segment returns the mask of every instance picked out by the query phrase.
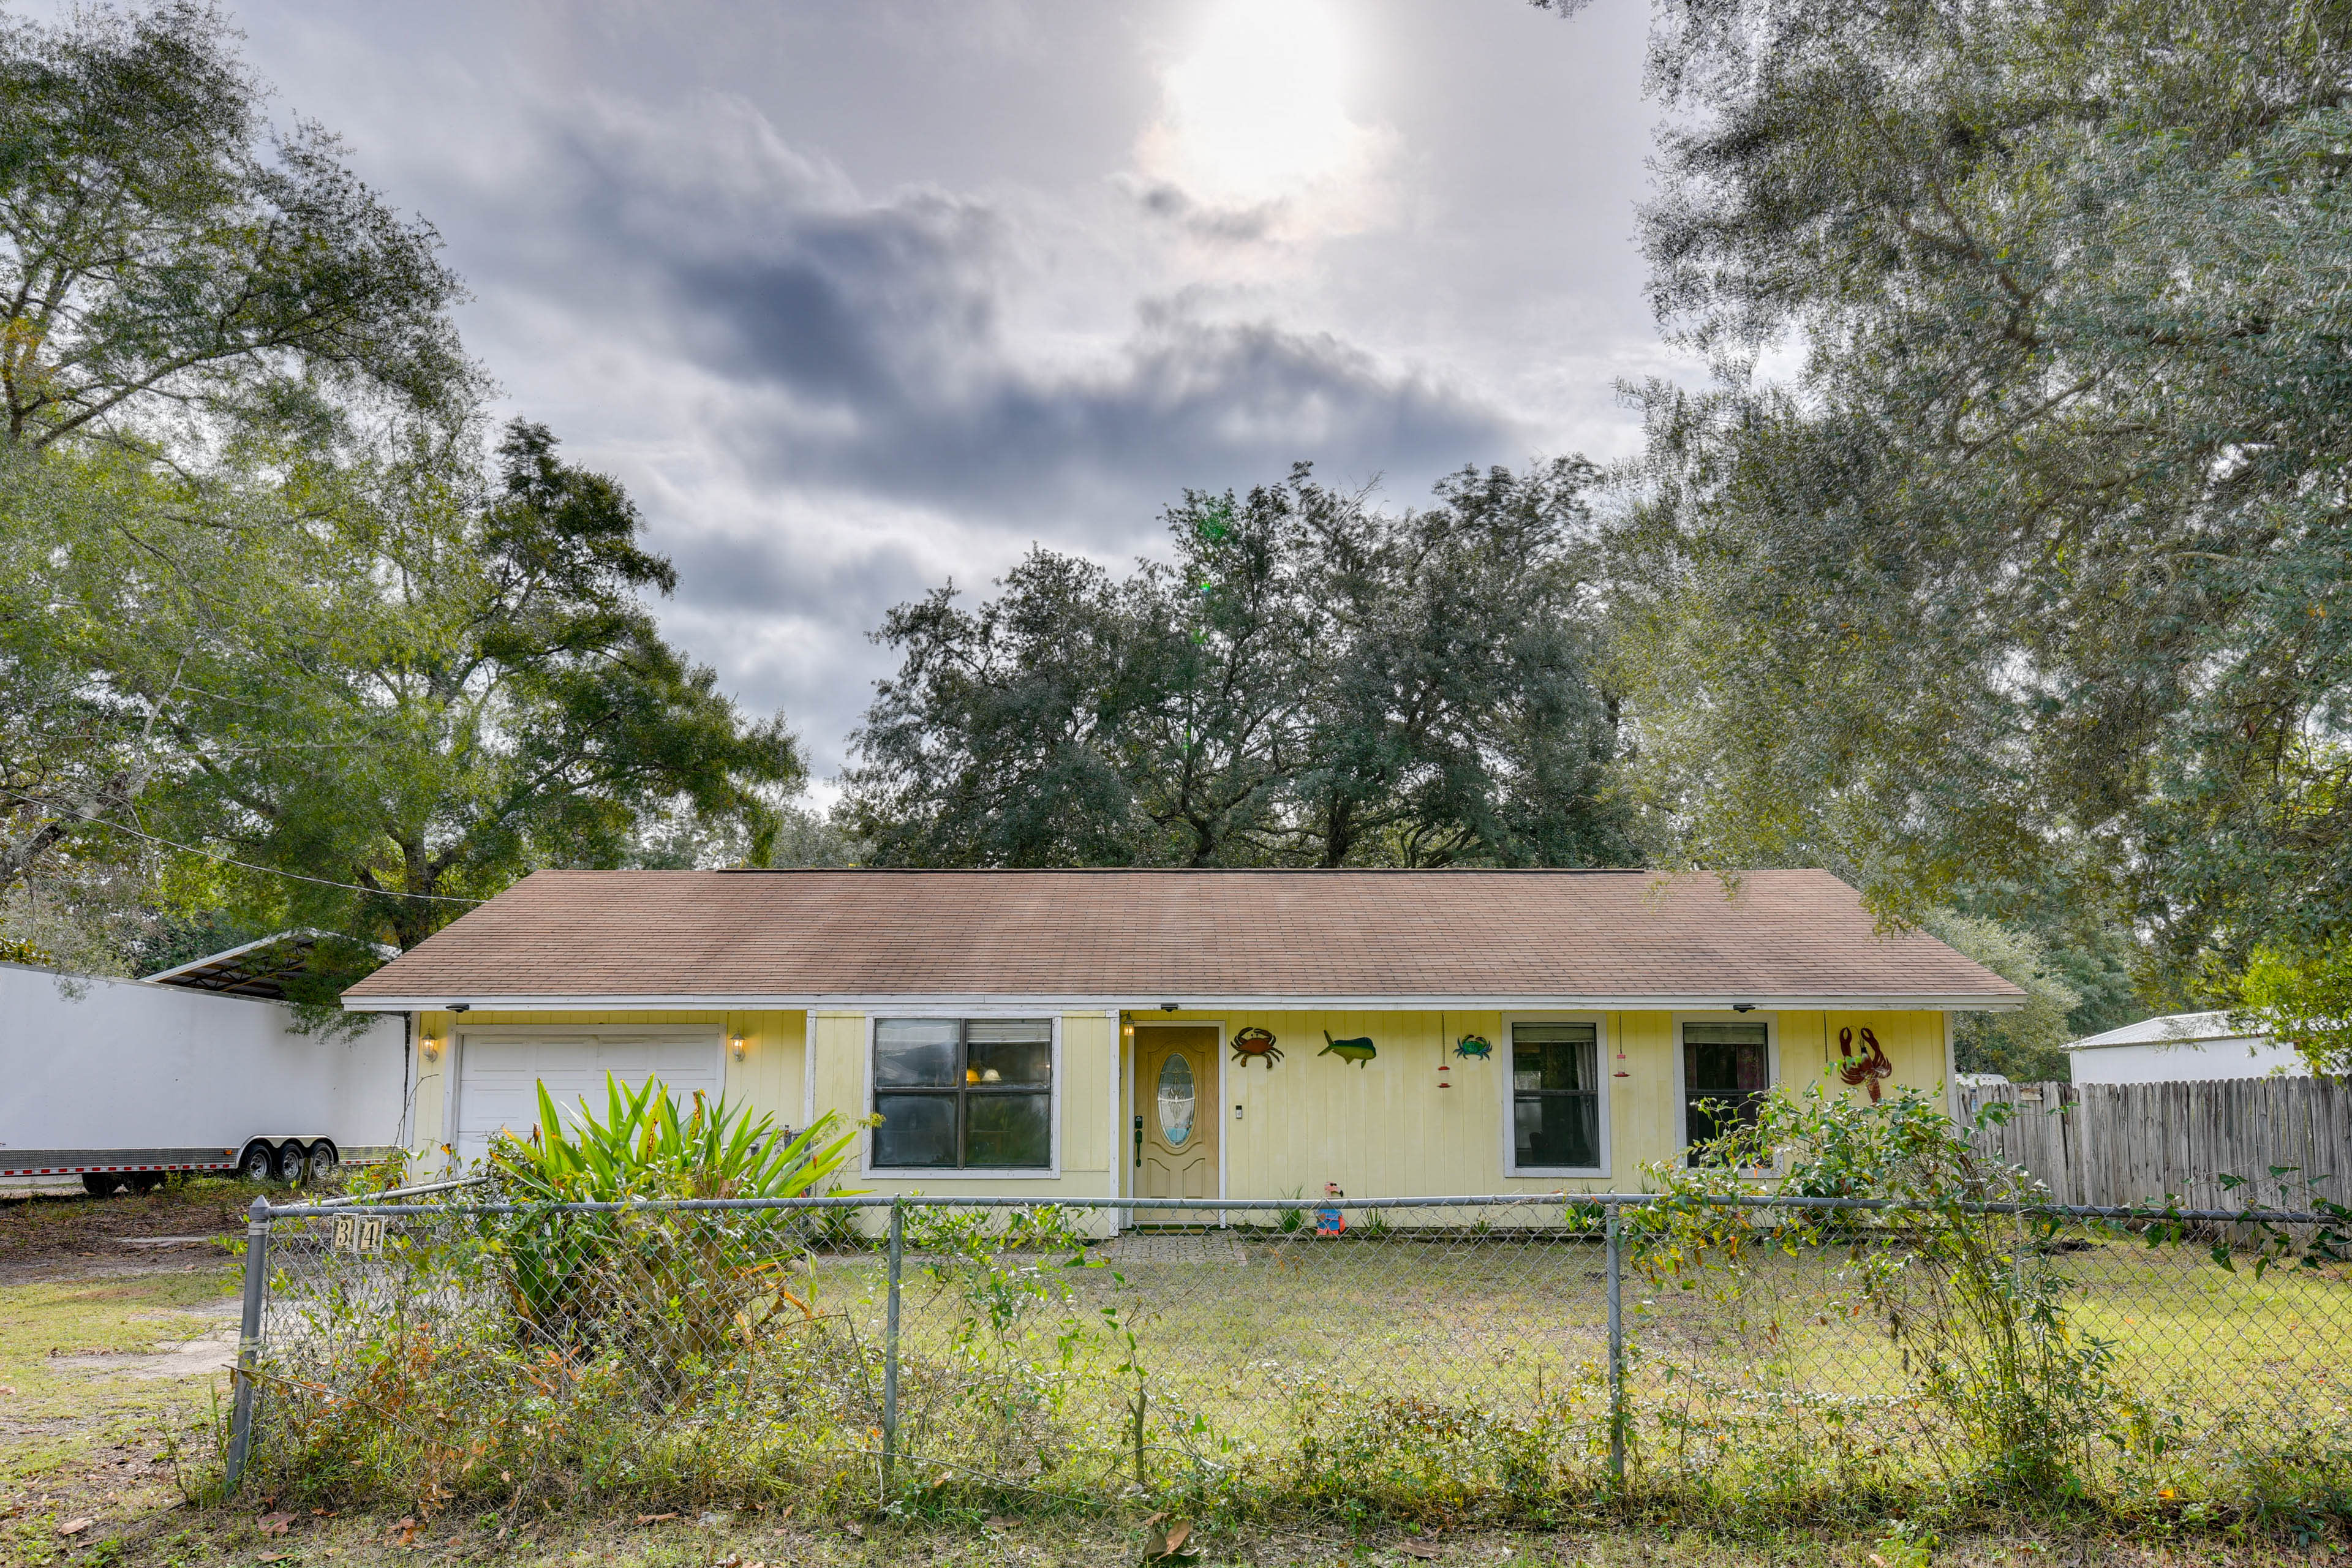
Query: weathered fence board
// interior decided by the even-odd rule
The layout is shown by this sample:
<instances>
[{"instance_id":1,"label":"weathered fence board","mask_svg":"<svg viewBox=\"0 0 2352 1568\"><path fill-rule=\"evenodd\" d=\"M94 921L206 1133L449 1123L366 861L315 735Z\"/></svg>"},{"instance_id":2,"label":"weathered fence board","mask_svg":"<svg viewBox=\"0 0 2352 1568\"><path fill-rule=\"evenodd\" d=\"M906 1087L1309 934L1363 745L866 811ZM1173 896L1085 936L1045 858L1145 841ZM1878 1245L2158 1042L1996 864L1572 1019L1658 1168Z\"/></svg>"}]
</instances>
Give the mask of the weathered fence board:
<instances>
[{"instance_id":1,"label":"weathered fence board","mask_svg":"<svg viewBox=\"0 0 2352 1568\"><path fill-rule=\"evenodd\" d=\"M2035 1083L1964 1088L1959 1101L1966 1120L1990 1103L2014 1107L2006 1122L1980 1130L1975 1142L1983 1152L2027 1169L2059 1202L2116 1206L2178 1198L2190 1207L2235 1208L2251 1202L2301 1208L2312 1192L2338 1202L2352 1202L2352 1085L2333 1079L2282 1078L2124 1085ZM2227 1187L2223 1176L2241 1178L2248 1186Z\"/></svg>"}]
</instances>

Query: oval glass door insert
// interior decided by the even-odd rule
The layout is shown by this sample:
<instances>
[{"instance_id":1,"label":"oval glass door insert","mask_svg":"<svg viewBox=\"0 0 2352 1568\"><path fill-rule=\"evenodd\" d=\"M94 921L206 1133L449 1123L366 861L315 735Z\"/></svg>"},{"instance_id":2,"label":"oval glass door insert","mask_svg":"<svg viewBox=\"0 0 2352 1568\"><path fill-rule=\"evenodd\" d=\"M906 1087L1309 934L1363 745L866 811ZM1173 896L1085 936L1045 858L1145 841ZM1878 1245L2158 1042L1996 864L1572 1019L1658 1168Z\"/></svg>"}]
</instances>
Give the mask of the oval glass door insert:
<instances>
[{"instance_id":1,"label":"oval glass door insert","mask_svg":"<svg viewBox=\"0 0 2352 1568\"><path fill-rule=\"evenodd\" d=\"M1158 1079L1156 1096L1160 1131L1165 1142L1172 1147L1181 1147L1194 1130L1196 1108L1195 1079L1188 1059L1181 1054L1171 1054L1165 1061Z\"/></svg>"}]
</instances>

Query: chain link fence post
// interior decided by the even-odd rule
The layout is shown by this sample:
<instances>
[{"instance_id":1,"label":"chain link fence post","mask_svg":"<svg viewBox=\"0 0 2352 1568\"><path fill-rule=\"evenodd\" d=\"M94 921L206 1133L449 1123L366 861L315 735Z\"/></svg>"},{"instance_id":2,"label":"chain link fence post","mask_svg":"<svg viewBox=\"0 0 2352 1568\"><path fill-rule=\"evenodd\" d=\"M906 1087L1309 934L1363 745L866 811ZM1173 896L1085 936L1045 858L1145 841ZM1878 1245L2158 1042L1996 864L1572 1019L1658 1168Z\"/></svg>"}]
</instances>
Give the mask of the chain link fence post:
<instances>
[{"instance_id":1,"label":"chain link fence post","mask_svg":"<svg viewBox=\"0 0 2352 1568\"><path fill-rule=\"evenodd\" d=\"M1626 1419L1624 1364L1624 1339L1622 1300L1622 1250L1621 1206L1613 1202L1605 1205L1608 1369L1610 1408L1610 1468L1612 1483L1622 1489L1625 1470Z\"/></svg>"},{"instance_id":2,"label":"chain link fence post","mask_svg":"<svg viewBox=\"0 0 2352 1568\"><path fill-rule=\"evenodd\" d=\"M882 1504L887 1505L892 1482L898 1438L899 1353L904 1219L903 1196L894 1195L891 1205L887 1246L887 1273L883 1398Z\"/></svg>"},{"instance_id":3,"label":"chain link fence post","mask_svg":"<svg viewBox=\"0 0 2352 1568\"><path fill-rule=\"evenodd\" d=\"M231 1438L224 1487L232 1493L239 1485L250 1456L257 1392L256 1376L260 1348L262 1317L267 1284L268 1258L271 1223L268 1205L265 1197L256 1196L248 1212L241 1324L235 1386Z\"/></svg>"}]
</instances>

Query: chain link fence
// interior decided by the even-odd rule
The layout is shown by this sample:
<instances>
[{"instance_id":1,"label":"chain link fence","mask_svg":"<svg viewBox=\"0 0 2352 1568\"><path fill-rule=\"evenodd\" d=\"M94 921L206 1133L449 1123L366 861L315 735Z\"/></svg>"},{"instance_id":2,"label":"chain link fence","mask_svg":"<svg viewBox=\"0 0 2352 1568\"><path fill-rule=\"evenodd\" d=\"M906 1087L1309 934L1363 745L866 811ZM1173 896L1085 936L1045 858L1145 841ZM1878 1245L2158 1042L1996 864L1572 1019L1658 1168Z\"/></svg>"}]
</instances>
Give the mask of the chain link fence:
<instances>
[{"instance_id":1,"label":"chain link fence","mask_svg":"<svg viewBox=\"0 0 2352 1568\"><path fill-rule=\"evenodd\" d=\"M640 1500L1108 1498L1139 1493L1213 1507L1354 1497L1386 1506L1530 1508L1601 1495L1893 1505L1928 1488L2032 1483L2190 1510L2352 1464L2352 1271L2328 1255L2328 1216L1896 1205L1761 1197L1727 1203L1586 1195L1169 1205L1144 1211L980 1199L852 1198L521 1207L491 1202L255 1207L231 1472L428 1505Z\"/></svg>"}]
</instances>

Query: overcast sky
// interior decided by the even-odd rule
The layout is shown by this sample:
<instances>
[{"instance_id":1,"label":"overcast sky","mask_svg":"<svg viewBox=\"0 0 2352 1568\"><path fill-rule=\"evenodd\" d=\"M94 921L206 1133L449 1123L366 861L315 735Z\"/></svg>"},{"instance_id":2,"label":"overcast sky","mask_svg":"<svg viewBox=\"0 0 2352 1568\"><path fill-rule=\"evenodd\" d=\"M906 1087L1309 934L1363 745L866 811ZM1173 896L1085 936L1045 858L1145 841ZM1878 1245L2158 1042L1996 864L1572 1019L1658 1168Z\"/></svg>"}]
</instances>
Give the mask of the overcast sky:
<instances>
[{"instance_id":1,"label":"overcast sky","mask_svg":"<svg viewBox=\"0 0 2352 1568\"><path fill-rule=\"evenodd\" d=\"M243 0L235 12L280 106L340 131L362 177L437 226L473 294L461 325L511 410L551 424L573 457L621 478L681 573L665 627L754 710L783 710L827 779L889 655L866 639L887 608L947 579L978 594L1035 542L1117 563L1163 548L1160 510L1181 492L1280 478L1295 458L1408 504L1449 469L1570 452L1620 456L1633 437L1615 381L1688 368L1661 346L1643 301L1633 226L1654 114L1638 92L1643 5L1603 0L1571 22L1509 0L882 0L753 4L342 4Z\"/></svg>"}]
</instances>

